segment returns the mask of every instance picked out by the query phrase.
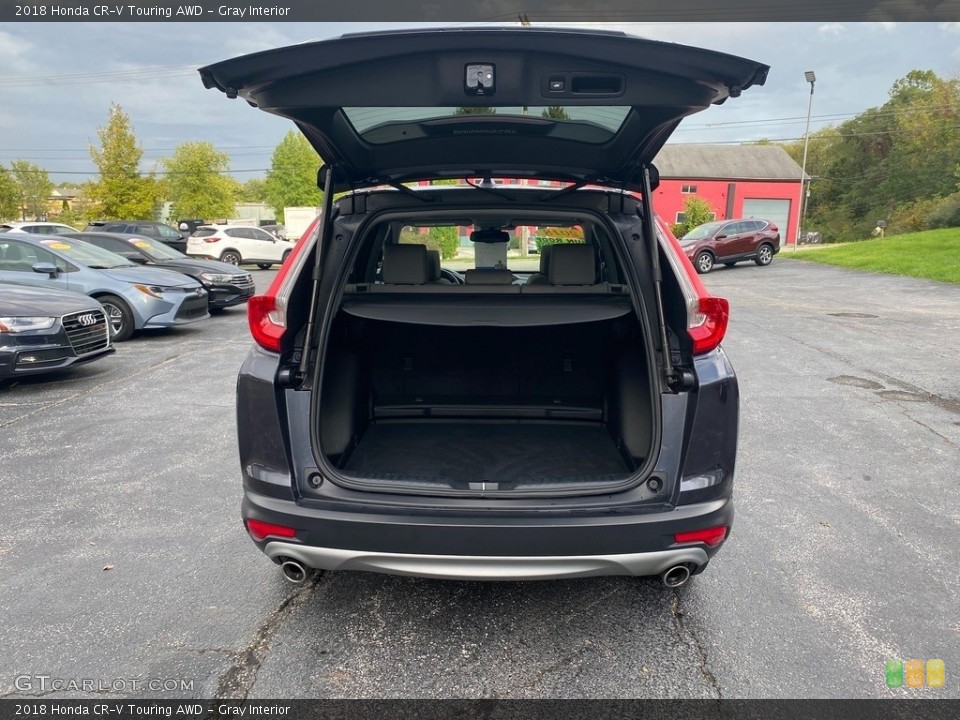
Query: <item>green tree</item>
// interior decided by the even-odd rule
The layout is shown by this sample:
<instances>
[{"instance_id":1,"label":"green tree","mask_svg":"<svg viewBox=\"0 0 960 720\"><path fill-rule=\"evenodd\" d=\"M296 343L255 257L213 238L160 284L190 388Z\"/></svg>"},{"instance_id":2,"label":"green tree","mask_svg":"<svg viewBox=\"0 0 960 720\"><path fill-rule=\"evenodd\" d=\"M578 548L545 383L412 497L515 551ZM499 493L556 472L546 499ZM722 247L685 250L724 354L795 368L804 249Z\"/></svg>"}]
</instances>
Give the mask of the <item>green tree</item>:
<instances>
[{"instance_id":1,"label":"green tree","mask_svg":"<svg viewBox=\"0 0 960 720\"><path fill-rule=\"evenodd\" d=\"M457 253L459 245L459 239L457 233L457 228L453 226L435 226L430 228L428 235L428 240L427 245L435 248L440 251L442 259L449 259L455 257Z\"/></svg>"},{"instance_id":2,"label":"green tree","mask_svg":"<svg viewBox=\"0 0 960 720\"><path fill-rule=\"evenodd\" d=\"M50 196L54 189L54 185L50 180L46 171L37 165L24 160L13 160L11 164L11 172L17 187L18 195L18 202L28 217L46 217Z\"/></svg>"},{"instance_id":3,"label":"green tree","mask_svg":"<svg viewBox=\"0 0 960 720\"><path fill-rule=\"evenodd\" d=\"M263 178L253 178L239 185L236 196L237 202L260 203L267 201L266 182Z\"/></svg>"},{"instance_id":4,"label":"green tree","mask_svg":"<svg viewBox=\"0 0 960 720\"><path fill-rule=\"evenodd\" d=\"M455 115L491 115L496 113L496 109L488 106L461 106L456 109Z\"/></svg>"},{"instance_id":5,"label":"green tree","mask_svg":"<svg viewBox=\"0 0 960 720\"><path fill-rule=\"evenodd\" d=\"M21 205L20 201L21 197L19 187L15 177L7 169L0 165L0 220L21 220L21 215L20 211Z\"/></svg>"},{"instance_id":6,"label":"green tree","mask_svg":"<svg viewBox=\"0 0 960 720\"><path fill-rule=\"evenodd\" d=\"M322 164L322 160L303 135L299 131L291 130L285 136L273 153L271 168L265 180L265 189L267 200L275 209L278 222L283 222L283 212L285 207L316 207L322 203L322 193L317 185L317 173Z\"/></svg>"},{"instance_id":7,"label":"green tree","mask_svg":"<svg viewBox=\"0 0 960 720\"><path fill-rule=\"evenodd\" d=\"M171 158L163 160L167 198L172 203L171 216L178 218L211 218L230 217L234 215L235 199L240 184L227 175L230 159L228 154L216 150L211 142L186 142L178 144Z\"/></svg>"},{"instance_id":8,"label":"green tree","mask_svg":"<svg viewBox=\"0 0 960 720\"><path fill-rule=\"evenodd\" d=\"M102 219L149 219L155 217L163 188L154 175L142 176L139 167L143 151L137 143L129 117L116 105L112 105L106 125L97 129L101 147L90 146L90 154L99 171L98 178L87 186L88 195Z\"/></svg>"},{"instance_id":9,"label":"green tree","mask_svg":"<svg viewBox=\"0 0 960 720\"><path fill-rule=\"evenodd\" d=\"M690 195L684 201L684 221L673 225L671 229L676 237L681 237L694 228L712 220L715 216L715 212L713 208L707 200L696 195Z\"/></svg>"}]
</instances>

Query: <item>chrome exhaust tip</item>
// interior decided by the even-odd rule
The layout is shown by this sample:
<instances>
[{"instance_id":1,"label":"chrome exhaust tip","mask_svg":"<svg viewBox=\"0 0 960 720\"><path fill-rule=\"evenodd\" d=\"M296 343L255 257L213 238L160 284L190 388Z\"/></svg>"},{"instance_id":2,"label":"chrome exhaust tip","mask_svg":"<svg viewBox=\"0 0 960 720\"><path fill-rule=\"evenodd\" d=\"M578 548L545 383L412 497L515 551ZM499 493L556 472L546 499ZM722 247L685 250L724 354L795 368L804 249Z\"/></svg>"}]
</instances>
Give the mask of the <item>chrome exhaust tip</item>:
<instances>
[{"instance_id":1,"label":"chrome exhaust tip","mask_svg":"<svg viewBox=\"0 0 960 720\"><path fill-rule=\"evenodd\" d=\"M687 583L691 575L690 569L685 565L676 565L663 572L660 577L664 585L669 588L679 588Z\"/></svg>"},{"instance_id":2,"label":"chrome exhaust tip","mask_svg":"<svg viewBox=\"0 0 960 720\"><path fill-rule=\"evenodd\" d=\"M295 584L299 584L305 581L307 577L307 569L298 560L288 559L281 564L281 572L288 581Z\"/></svg>"}]
</instances>

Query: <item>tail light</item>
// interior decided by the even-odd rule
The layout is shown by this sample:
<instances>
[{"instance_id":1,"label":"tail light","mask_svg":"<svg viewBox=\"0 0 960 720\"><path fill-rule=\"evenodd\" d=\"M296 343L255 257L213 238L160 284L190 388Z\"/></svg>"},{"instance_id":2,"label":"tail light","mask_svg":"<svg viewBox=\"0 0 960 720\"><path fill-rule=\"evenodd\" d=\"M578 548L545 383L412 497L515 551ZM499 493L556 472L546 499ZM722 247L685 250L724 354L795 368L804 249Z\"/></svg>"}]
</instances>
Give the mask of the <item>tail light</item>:
<instances>
[{"instance_id":1,"label":"tail light","mask_svg":"<svg viewBox=\"0 0 960 720\"><path fill-rule=\"evenodd\" d=\"M688 532L676 533L674 536L675 543L683 545L688 544L696 544L703 543L711 547L715 547L725 540L729 528L726 526L718 526L716 527Z\"/></svg>"},{"instance_id":2,"label":"tail light","mask_svg":"<svg viewBox=\"0 0 960 720\"><path fill-rule=\"evenodd\" d=\"M282 265L266 293L250 297L247 304L248 322L254 341L261 347L272 352L281 352L282 342L287 330L286 308L292 286L307 256L305 249L313 244L307 238L315 237L320 218L316 218L295 246L287 259ZM296 271L290 272L296 266Z\"/></svg>"},{"instance_id":3,"label":"tail light","mask_svg":"<svg viewBox=\"0 0 960 720\"><path fill-rule=\"evenodd\" d=\"M692 343L694 355L704 354L717 348L724 338L727 329L729 317L729 304L726 299L711 296L704 286L692 264L677 240L665 223L657 216L657 222L663 241L665 253L681 288L687 307L687 331Z\"/></svg>"},{"instance_id":4,"label":"tail light","mask_svg":"<svg viewBox=\"0 0 960 720\"><path fill-rule=\"evenodd\" d=\"M202 238L203 242L208 243L214 243L219 242L220 238L216 236L206 236Z\"/></svg>"},{"instance_id":5,"label":"tail light","mask_svg":"<svg viewBox=\"0 0 960 720\"><path fill-rule=\"evenodd\" d=\"M253 519L248 519L246 523L248 531L255 540L261 541L271 536L278 537L291 538L295 536L296 532L294 528L288 527Z\"/></svg>"},{"instance_id":6,"label":"tail light","mask_svg":"<svg viewBox=\"0 0 960 720\"><path fill-rule=\"evenodd\" d=\"M729 318L729 304L726 299L715 297L700 297L697 308L692 322L688 324L688 331L693 344L693 354L696 355L710 352L718 346L725 335Z\"/></svg>"}]
</instances>

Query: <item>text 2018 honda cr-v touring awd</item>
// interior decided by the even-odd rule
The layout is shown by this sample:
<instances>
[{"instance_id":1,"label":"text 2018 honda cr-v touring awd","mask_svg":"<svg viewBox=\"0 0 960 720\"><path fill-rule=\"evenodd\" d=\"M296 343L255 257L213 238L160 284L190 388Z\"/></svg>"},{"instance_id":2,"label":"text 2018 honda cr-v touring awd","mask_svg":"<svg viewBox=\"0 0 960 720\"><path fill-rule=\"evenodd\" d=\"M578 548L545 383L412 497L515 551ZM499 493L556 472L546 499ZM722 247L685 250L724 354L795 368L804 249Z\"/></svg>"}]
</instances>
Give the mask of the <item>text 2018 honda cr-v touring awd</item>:
<instances>
[{"instance_id":1,"label":"text 2018 honda cr-v touring awd","mask_svg":"<svg viewBox=\"0 0 960 720\"><path fill-rule=\"evenodd\" d=\"M674 587L703 570L731 532L739 386L720 343L727 326L728 302L708 295L674 239L651 211L650 198L659 180L652 159L682 118L765 82L768 66L730 55L603 32L547 29L474 28L361 34L249 55L200 69L204 84L294 122L325 160L317 179L326 196L321 219L281 269L268 292L249 300L249 321L256 344L241 369L238 386L238 430L244 489L242 516L251 538L294 582L312 569L354 569L442 578L529 579L615 574L658 575ZM534 236L545 241L535 268L508 251Z\"/></svg>"}]
</instances>

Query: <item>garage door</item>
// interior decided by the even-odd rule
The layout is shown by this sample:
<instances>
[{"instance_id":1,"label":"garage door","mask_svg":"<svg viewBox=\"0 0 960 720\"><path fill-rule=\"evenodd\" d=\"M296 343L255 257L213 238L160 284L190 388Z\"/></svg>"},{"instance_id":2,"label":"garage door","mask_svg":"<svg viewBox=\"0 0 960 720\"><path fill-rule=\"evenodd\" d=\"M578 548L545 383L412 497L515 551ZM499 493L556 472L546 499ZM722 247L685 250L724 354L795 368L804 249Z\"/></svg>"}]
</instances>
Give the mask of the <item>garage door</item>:
<instances>
[{"instance_id":1,"label":"garage door","mask_svg":"<svg viewBox=\"0 0 960 720\"><path fill-rule=\"evenodd\" d=\"M786 242L789 225L788 221L790 212L791 201L787 199L744 199L742 217L764 219L774 222L780 228L781 244Z\"/></svg>"}]
</instances>

